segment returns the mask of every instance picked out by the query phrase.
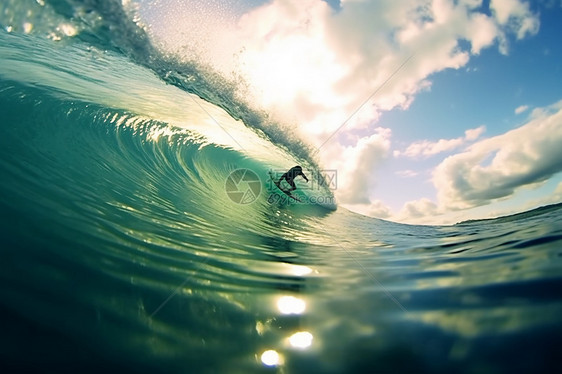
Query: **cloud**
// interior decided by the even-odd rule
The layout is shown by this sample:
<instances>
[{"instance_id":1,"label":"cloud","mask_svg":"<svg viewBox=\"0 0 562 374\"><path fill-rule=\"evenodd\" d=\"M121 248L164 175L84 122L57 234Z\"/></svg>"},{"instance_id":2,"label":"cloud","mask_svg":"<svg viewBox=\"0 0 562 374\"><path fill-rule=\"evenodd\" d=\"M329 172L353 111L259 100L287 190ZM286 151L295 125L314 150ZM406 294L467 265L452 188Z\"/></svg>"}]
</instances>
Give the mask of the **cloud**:
<instances>
[{"instance_id":1,"label":"cloud","mask_svg":"<svg viewBox=\"0 0 562 374\"><path fill-rule=\"evenodd\" d=\"M534 111L530 121L523 126L498 136L483 140L472 145L465 152L448 157L434 170L433 182L438 192L439 204L452 209L463 209L487 204L493 200L512 196L520 187L541 183L562 170L562 107L562 101L551 106Z\"/></svg>"},{"instance_id":2,"label":"cloud","mask_svg":"<svg viewBox=\"0 0 562 374\"><path fill-rule=\"evenodd\" d=\"M430 200L426 198L423 198L418 200L406 202L400 213L398 214L397 219L401 221L410 221L424 217L434 215L438 213L438 207L435 203Z\"/></svg>"},{"instance_id":3,"label":"cloud","mask_svg":"<svg viewBox=\"0 0 562 374\"><path fill-rule=\"evenodd\" d=\"M345 207L350 210L367 216L374 217L382 219L386 219L392 217L391 209L387 206L380 200L375 200L368 203L362 204L344 204Z\"/></svg>"},{"instance_id":4,"label":"cloud","mask_svg":"<svg viewBox=\"0 0 562 374\"><path fill-rule=\"evenodd\" d=\"M375 217L383 219L391 217L392 214L390 208L383 203L383 202L379 200L374 200L376 201L372 201L367 212L367 216Z\"/></svg>"},{"instance_id":5,"label":"cloud","mask_svg":"<svg viewBox=\"0 0 562 374\"><path fill-rule=\"evenodd\" d=\"M401 170L396 172L395 174L403 178L410 178L419 175L419 172L413 170L407 169L409 170Z\"/></svg>"},{"instance_id":6,"label":"cloud","mask_svg":"<svg viewBox=\"0 0 562 374\"><path fill-rule=\"evenodd\" d=\"M528 3L517 0L490 0L490 9L499 29L497 37L499 41L499 48L501 53L508 54L508 32L514 33L519 40L524 38L527 35L533 35L537 33L539 29L539 21L538 16L534 14L530 11Z\"/></svg>"},{"instance_id":7,"label":"cloud","mask_svg":"<svg viewBox=\"0 0 562 374\"><path fill-rule=\"evenodd\" d=\"M485 131L486 130L485 126L481 126L477 128L465 130L465 140L468 141L473 141L480 137Z\"/></svg>"},{"instance_id":8,"label":"cloud","mask_svg":"<svg viewBox=\"0 0 562 374\"><path fill-rule=\"evenodd\" d=\"M522 105L518 107L515 110L515 114L520 114L528 110L529 107L526 105Z\"/></svg>"},{"instance_id":9,"label":"cloud","mask_svg":"<svg viewBox=\"0 0 562 374\"><path fill-rule=\"evenodd\" d=\"M429 76L445 69L457 69L466 65L472 55L499 42L502 49L507 49L508 35L513 34L520 38L538 31L538 18L522 0L493 0L490 4L491 13L482 10L482 0L415 0L341 1L337 12L323 0L274 0L247 10L241 15L218 2L211 2L212 10L207 10L196 2L191 7L176 1L178 5L166 13L166 25L155 27L155 34L171 48L184 53L201 56L228 75L234 72L248 81L250 100L286 120L299 123L305 133L315 135L314 139L324 139L337 128L375 92L374 96L345 126L346 130L368 127L378 119L382 111L408 107L416 94L430 87ZM461 47L460 40L469 43L469 48ZM396 71L410 56L414 57Z\"/></svg>"},{"instance_id":10,"label":"cloud","mask_svg":"<svg viewBox=\"0 0 562 374\"><path fill-rule=\"evenodd\" d=\"M243 94L247 99L287 122L298 123L302 131L318 146L345 122L342 132L372 128L383 111L408 107L417 93L431 86L428 76L445 69L457 69L467 65L471 54L476 54L498 41L507 45L507 35L514 32L518 38L537 31L538 19L529 9L527 4L519 0L495 0L490 3L491 15L481 11L482 2L475 0L415 0L341 1L337 12L323 0L274 0L250 9L241 14L218 2L211 2L208 9L196 2L185 4L176 0L173 8L158 11L166 14L164 25L153 26L154 34L171 49L203 59L230 76L233 72L247 82L247 90ZM460 46L460 40L470 43L469 49Z\"/></svg>"},{"instance_id":11,"label":"cloud","mask_svg":"<svg viewBox=\"0 0 562 374\"><path fill-rule=\"evenodd\" d=\"M413 143L404 151L394 151L394 156L404 156L414 158L421 156L428 157L444 152L453 150L463 145L467 142L476 140L485 130L485 126L481 126L474 129L469 129L465 131L465 135L466 136L452 139L441 139L435 142L427 140L418 141Z\"/></svg>"},{"instance_id":12,"label":"cloud","mask_svg":"<svg viewBox=\"0 0 562 374\"><path fill-rule=\"evenodd\" d=\"M515 0L490 0L490 8L499 25L506 26L517 35L518 40L524 38L527 34L532 35L537 33L539 28L539 22L537 17L533 15L529 8L529 4L528 3Z\"/></svg>"},{"instance_id":13,"label":"cloud","mask_svg":"<svg viewBox=\"0 0 562 374\"><path fill-rule=\"evenodd\" d=\"M383 160L388 157L390 146L391 130L383 128L376 128L374 134L367 137L360 138L354 146L342 146L338 144L334 144L325 152L336 160L333 164L337 165L338 175L338 188L336 192L336 196L339 202L343 204L371 204L369 193L371 189L375 184L376 172Z\"/></svg>"}]
</instances>

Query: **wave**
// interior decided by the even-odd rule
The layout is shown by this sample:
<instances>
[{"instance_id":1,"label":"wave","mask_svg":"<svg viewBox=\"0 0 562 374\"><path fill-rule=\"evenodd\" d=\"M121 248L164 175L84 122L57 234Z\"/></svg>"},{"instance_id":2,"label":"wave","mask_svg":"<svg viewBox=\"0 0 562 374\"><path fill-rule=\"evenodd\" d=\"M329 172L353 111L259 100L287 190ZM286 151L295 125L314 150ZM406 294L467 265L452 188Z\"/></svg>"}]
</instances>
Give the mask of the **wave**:
<instances>
[{"instance_id":1,"label":"wave","mask_svg":"<svg viewBox=\"0 0 562 374\"><path fill-rule=\"evenodd\" d=\"M239 120L250 129L296 159L295 161L313 170L318 170L318 165L311 155L311 148L291 131L289 127L276 122L270 118L267 113L252 108L238 93L239 82L229 81L207 66L202 65L195 60L188 61L163 51L154 46L144 26L140 22L133 2L109 1L74 1L70 0L54 1L24 1L10 0L0 5L0 26L14 33L18 31L58 41L63 44L79 43L87 46L88 50L109 51L123 55L135 65L145 67L151 71L165 83L177 87L183 91L196 95L207 102L224 110L233 120ZM136 103L120 109L139 110L140 106Z\"/></svg>"},{"instance_id":2,"label":"wave","mask_svg":"<svg viewBox=\"0 0 562 374\"><path fill-rule=\"evenodd\" d=\"M236 98L236 86L196 62L185 62L160 52L152 45L144 29L135 22L134 9L125 10L120 1L69 1L15 2L6 3L0 24L11 33L1 35L3 47L2 52L5 68L0 74L6 79L36 87L42 87L50 94L68 100L76 100L143 117L136 120L123 120L119 115L111 120L115 126L131 122L156 121L169 129L159 128L159 133L168 135L187 130L202 136L211 144L236 150L258 163L248 163L259 176L264 187L269 183L268 170L282 170L300 164L311 172L318 188L301 195L318 205L335 210L335 200L318 166L310 155L310 149L302 141L265 115L249 108L247 104ZM49 16L19 32L9 24L30 24L32 20L27 19L39 11L46 12ZM216 169L216 176L223 181L229 176ZM57 48L53 46L53 39L63 43ZM238 163L240 168L245 168L244 163ZM216 195L216 189L209 192ZM271 153L271 145L276 151Z\"/></svg>"},{"instance_id":3,"label":"wave","mask_svg":"<svg viewBox=\"0 0 562 374\"><path fill-rule=\"evenodd\" d=\"M463 221L456 224L458 225L473 224L475 223L480 224L488 222L502 223L503 222L510 222L520 220L526 220L532 218L536 216L540 216L544 214L548 214L552 212L557 215L556 211L562 209L562 203L557 203L539 207L528 211L510 215L487 219L478 219Z\"/></svg>"}]
</instances>

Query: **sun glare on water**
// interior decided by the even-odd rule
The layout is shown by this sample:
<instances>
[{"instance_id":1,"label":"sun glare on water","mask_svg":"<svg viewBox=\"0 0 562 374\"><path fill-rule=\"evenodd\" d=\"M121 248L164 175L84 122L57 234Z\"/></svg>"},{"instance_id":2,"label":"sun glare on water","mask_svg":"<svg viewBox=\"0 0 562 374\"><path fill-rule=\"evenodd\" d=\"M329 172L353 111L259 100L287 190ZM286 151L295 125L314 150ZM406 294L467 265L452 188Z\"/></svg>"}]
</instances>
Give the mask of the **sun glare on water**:
<instances>
[{"instance_id":1,"label":"sun glare on water","mask_svg":"<svg viewBox=\"0 0 562 374\"><path fill-rule=\"evenodd\" d=\"M264 365L272 367L273 366L277 366L281 364L282 364L282 358L278 352L274 350L267 350L261 354L261 361Z\"/></svg>"}]
</instances>

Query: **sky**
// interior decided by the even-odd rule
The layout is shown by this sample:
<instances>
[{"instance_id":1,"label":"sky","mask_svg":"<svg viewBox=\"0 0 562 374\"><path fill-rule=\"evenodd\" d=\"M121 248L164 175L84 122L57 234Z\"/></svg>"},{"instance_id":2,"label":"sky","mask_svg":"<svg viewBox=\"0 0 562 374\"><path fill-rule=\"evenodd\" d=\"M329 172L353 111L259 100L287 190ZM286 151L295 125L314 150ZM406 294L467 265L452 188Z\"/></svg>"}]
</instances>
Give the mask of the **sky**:
<instances>
[{"instance_id":1,"label":"sky","mask_svg":"<svg viewBox=\"0 0 562 374\"><path fill-rule=\"evenodd\" d=\"M168 48L212 66L230 79L242 78L244 96L282 122L294 125L300 137L311 144L322 168L338 171L336 197L339 204L353 211L375 217L412 224L448 224L470 219L496 217L562 201L562 4L562 0L346 0L342 1L296 0L248 1L140 0L140 11L155 37Z\"/></svg>"}]
</instances>

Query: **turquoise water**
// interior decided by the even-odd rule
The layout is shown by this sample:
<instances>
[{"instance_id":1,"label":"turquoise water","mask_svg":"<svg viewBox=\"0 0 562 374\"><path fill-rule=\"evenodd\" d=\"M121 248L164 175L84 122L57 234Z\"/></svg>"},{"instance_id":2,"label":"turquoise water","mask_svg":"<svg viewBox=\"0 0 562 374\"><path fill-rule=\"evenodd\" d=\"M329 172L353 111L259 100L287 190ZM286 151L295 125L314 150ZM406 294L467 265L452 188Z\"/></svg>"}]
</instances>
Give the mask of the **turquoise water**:
<instances>
[{"instance_id":1,"label":"turquoise water","mask_svg":"<svg viewBox=\"0 0 562 374\"><path fill-rule=\"evenodd\" d=\"M557 206L515 217L450 226L409 226L361 216L336 207L328 172L320 169L303 143L235 98L235 88L195 63L185 63L159 53L124 12L119 2L59 2L8 1L0 5L0 101L2 124L0 143L0 211L2 242L0 253L0 314L3 322L0 337L0 361L4 372L31 371L213 373L502 373L554 372L560 365L562 325L562 208ZM284 170L299 163L313 176L310 188L301 183L299 192L303 205L288 200L272 187L267 172Z\"/></svg>"}]
</instances>

